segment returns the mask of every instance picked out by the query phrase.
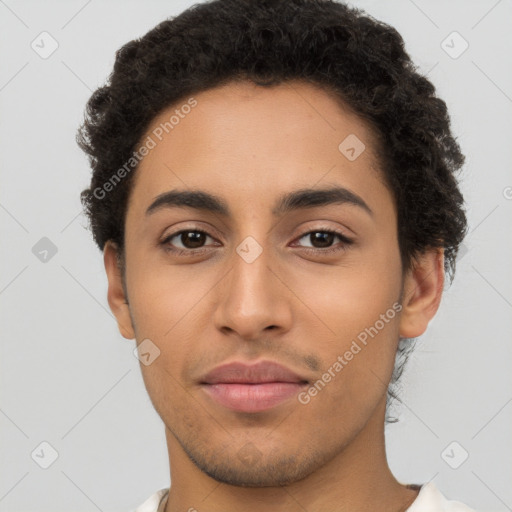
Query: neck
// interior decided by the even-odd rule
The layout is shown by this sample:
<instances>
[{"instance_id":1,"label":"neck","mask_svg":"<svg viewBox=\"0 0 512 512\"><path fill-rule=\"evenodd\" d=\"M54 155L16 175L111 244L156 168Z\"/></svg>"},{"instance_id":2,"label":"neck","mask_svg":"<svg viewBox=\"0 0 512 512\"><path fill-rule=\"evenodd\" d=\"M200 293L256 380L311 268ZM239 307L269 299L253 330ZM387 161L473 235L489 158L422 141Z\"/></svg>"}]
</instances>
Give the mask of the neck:
<instances>
[{"instance_id":1,"label":"neck","mask_svg":"<svg viewBox=\"0 0 512 512\"><path fill-rule=\"evenodd\" d=\"M175 512L185 510L206 512L229 512L234 511L254 512L264 510L271 512L292 511L318 512L328 510L339 512L368 512L378 510L382 512L404 512L417 497L418 491L407 488L396 480L389 469L385 452L384 421L386 403L384 397L367 424L349 444L328 463L304 479L282 487L249 488L233 486L218 482L205 474L194 465L171 432L166 430L172 481L165 512Z\"/></svg>"}]
</instances>

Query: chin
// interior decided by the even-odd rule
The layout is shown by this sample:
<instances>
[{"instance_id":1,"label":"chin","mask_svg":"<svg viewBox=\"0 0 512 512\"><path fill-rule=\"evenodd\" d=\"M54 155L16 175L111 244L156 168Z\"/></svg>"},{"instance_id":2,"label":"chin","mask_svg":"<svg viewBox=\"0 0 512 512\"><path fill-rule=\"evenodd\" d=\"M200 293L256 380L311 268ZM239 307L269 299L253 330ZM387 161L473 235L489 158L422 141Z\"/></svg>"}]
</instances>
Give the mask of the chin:
<instances>
[{"instance_id":1,"label":"chin","mask_svg":"<svg viewBox=\"0 0 512 512\"><path fill-rule=\"evenodd\" d=\"M194 454L187 451L188 456L199 469L213 479L224 484L241 487L279 487L289 485L305 478L322 466L325 461L318 453L315 457L308 457L304 455L269 454L262 453L251 448L244 450L245 446L237 453L230 453L230 449L224 449L221 456L206 456L202 454Z\"/></svg>"}]
</instances>

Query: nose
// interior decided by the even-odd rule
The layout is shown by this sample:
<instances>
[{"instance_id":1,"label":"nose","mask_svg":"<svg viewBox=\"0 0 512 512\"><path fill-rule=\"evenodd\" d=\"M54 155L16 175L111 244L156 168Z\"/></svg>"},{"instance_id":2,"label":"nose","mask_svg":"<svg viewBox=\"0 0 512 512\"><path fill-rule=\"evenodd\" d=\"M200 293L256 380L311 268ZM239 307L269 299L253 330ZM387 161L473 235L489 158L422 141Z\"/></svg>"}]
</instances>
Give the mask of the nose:
<instances>
[{"instance_id":1,"label":"nose","mask_svg":"<svg viewBox=\"0 0 512 512\"><path fill-rule=\"evenodd\" d=\"M221 286L215 288L218 294L217 307L214 314L214 321L217 328L225 333L237 333L239 337L248 340L258 339L268 331L286 331L291 328L292 316L290 299L293 295L287 287L279 270L279 265L269 257L269 250L265 249L252 261L236 252L232 256L232 268L222 281Z\"/></svg>"}]
</instances>

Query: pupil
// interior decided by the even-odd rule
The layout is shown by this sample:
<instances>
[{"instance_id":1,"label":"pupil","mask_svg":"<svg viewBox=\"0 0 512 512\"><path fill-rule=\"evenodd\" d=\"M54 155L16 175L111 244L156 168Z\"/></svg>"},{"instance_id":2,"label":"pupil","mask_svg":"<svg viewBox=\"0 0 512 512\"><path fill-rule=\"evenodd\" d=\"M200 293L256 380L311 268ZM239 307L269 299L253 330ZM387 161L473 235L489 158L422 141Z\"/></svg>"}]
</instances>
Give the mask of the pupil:
<instances>
[{"instance_id":1,"label":"pupil","mask_svg":"<svg viewBox=\"0 0 512 512\"><path fill-rule=\"evenodd\" d=\"M320 247L325 247L329 246L332 241L332 237L335 236L331 233L321 232L316 232L315 234L311 235L314 239L315 240L321 244Z\"/></svg>"},{"instance_id":2,"label":"pupil","mask_svg":"<svg viewBox=\"0 0 512 512\"><path fill-rule=\"evenodd\" d=\"M182 234L182 242L186 247L191 248L197 248L201 246L201 242L205 241L201 239L205 236L204 235L203 233L193 232L187 232ZM187 245L191 240L191 247ZM189 241L187 241L187 236L189 239Z\"/></svg>"}]
</instances>

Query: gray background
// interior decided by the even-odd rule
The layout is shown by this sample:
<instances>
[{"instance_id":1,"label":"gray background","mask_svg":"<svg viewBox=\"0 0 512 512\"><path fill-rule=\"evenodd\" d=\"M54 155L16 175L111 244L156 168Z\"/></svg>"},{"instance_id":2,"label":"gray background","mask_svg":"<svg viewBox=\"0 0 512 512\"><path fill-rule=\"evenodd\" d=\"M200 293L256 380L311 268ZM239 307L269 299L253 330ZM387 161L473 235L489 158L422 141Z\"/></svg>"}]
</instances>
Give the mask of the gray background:
<instances>
[{"instance_id":1,"label":"gray background","mask_svg":"<svg viewBox=\"0 0 512 512\"><path fill-rule=\"evenodd\" d=\"M147 396L133 350L136 342L122 339L106 302L106 284L101 255L92 242L79 201L79 193L89 182L88 162L73 140L87 99L111 72L115 51L124 43L143 34L159 22L193 4L190 0L156 1L28 1L0 0L0 158L1 166L0 223L2 232L0 288L1 327L0 464L0 511L127 511L136 507L157 489L168 486L168 466L163 427ZM352 3L399 30L414 61L432 80L451 111L453 129L467 157L461 185L467 201L470 231L453 286L446 291L439 313L419 341L404 378L400 422L386 428L390 467L401 482L421 483L433 480L443 493L486 512L512 510L512 378L511 374L512 288L510 218L512 207L512 70L511 1L356 0ZM455 30L470 44L467 50L455 59L448 55L441 43ZM40 45L45 30L59 43L56 51L45 60L30 47L33 40ZM58 252L40 261L43 236L51 240ZM39 466L51 462L51 450L40 442L48 442L59 456L47 470ZM452 54L462 49L462 39L448 39Z\"/></svg>"}]
</instances>

